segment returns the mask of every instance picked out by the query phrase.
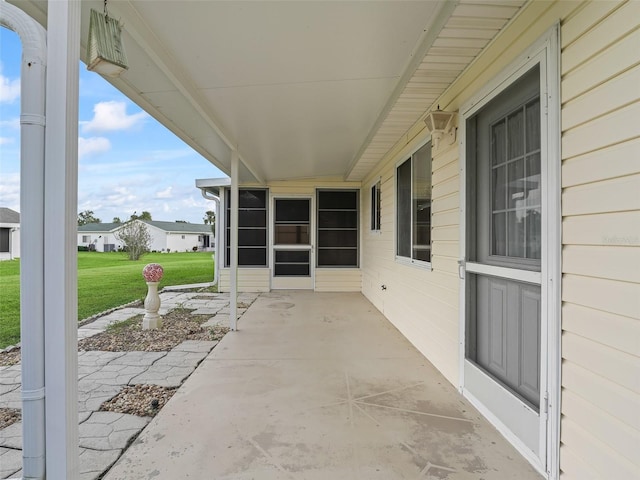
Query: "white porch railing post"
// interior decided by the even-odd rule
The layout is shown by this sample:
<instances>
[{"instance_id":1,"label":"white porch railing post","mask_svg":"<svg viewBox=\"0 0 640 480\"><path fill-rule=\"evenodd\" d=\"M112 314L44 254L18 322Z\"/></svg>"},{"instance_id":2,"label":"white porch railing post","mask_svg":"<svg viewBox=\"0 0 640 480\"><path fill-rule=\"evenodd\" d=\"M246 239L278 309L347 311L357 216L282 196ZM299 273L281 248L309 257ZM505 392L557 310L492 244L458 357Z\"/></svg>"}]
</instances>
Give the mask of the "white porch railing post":
<instances>
[{"instance_id":1,"label":"white porch railing post","mask_svg":"<svg viewBox=\"0 0 640 480\"><path fill-rule=\"evenodd\" d=\"M239 199L238 178L239 156L237 151L233 150L231 156L231 205L230 232L231 236L230 255L230 297L229 320L230 329L234 332L237 328L237 309L238 281L237 277L238 271L238 219Z\"/></svg>"},{"instance_id":2,"label":"white porch railing post","mask_svg":"<svg viewBox=\"0 0 640 480\"><path fill-rule=\"evenodd\" d=\"M47 89L46 106L47 121L45 147L44 206L44 291L46 412L46 478L72 480L78 479L77 348L77 185L78 105L81 2L76 0L48 1Z\"/></svg>"}]
</instances>

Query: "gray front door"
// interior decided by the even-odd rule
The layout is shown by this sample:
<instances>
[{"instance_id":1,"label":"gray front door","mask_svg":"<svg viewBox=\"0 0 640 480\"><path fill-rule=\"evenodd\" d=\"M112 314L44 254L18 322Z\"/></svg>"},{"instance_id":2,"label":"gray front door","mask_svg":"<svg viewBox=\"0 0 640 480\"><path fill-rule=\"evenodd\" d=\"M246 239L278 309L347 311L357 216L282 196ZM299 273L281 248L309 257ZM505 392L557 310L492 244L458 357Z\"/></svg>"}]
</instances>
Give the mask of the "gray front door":
<instances>
[{"instance_id":1,"label":"gray front door","mask_svg":"<svg viewBox=\"0 0 640 480\"><path fill-rule=\"evenodd\" d=\"M540 457L541 357L541 324L542 196L544 189L541 172L540 67L536 66L495 97L467 121L467 239L465 384L471 393L475 395L535 453Z\"/></svg>"}]
</instances>

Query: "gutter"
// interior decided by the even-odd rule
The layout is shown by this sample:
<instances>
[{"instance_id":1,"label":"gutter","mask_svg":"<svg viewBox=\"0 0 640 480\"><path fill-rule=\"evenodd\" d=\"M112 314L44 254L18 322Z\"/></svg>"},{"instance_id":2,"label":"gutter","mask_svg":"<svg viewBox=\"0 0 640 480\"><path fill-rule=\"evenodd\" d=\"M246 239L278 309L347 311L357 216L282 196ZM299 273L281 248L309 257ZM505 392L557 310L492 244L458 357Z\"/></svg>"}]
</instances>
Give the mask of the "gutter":
<instances>
[{"instance_id":1,"label":"gutter","mask_svg":"<svg viewBox=\"0 0 640 480\"><path fill-rule=\"evenodd\" d=\"M45 108L47 37L45 29L32 18L19 8L0 0L0 24L18 34L22 43L21 82L21 193L21 270L20 281L21 303L22 393L23 455L23 479L40 480L45 479L45 360L44 291L44 215L45 127Z\"/></svg>"}]
</instances>

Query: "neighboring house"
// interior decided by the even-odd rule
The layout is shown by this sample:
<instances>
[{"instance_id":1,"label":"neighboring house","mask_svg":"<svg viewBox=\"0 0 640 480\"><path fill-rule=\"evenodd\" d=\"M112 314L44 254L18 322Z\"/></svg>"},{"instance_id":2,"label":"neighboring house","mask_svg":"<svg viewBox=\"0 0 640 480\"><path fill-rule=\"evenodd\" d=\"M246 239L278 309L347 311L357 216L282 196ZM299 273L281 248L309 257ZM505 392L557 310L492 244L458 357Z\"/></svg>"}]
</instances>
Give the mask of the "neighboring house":
<instances>
[{"instance_id":1,"label":"neighboring house","mask_svg":"<svg viewBox=\"0 0 640 480\"><path fill-rule=\"evenodd\" d=\"M406 2L164 2L160 9L151 1L110 2L110 14L125 24L129 70L109 81L232 178L233 189L224 181L198 182L205 193L220 201L221 291L268 291L280 288L360 292L548 479L638 479L640 327L640 132L640 1L572 1L478 0ZM50 183L44 194L53 204L43 216L74 219L73 161L69 161L66 182ZM47 344L59 375L68 384L76 381L75 358L66 351L62 336ZM55 4L70 9L74 1L11 0L43 24ZM427 127L425 120L440 109L453 114L445 128ZM65 38L73 22L48 22L58 38ZM61 436L63 456L77 455L72 436ZM78 98L55 98L67 116ZM53 64L46 71L61 78L70 64ZM88 31L88 7L99 3L83 2L82 32ZM62 386L46 400L65 406ZM54 312L73 311L67 296ZM48 132L67 118L47 118ZM68 431L78 419L68 414Z\"/></svg>"},{"instance_id":2,"label":"neighboring house","mask_svg":"<svg viewBox=\"0 0 640 480\"><path fill-rule=\"evenodd\" d=\"M20 214L12 209L0 207L0 260L9 260L20 257Z\"/></svg>"},{"instance_id":3,"label":"neighboring house","mask_svg":"<svg viewBox=\"0 0 640 480\"><path fill-rule=\"evenodd\" d=\"M213 247L211 226L202 224L196 224L177 222L151 221L135 220L145 224L151 237L150 250L160 252L176 252L193 251L194 247L200 251L213 251ZM88 247L99 252L105 252L116 251L123 247L122 242L117 238L116 234L123 224L111 223L92 223L78 227L78 246Z\"/></svg>"}]
</instances>

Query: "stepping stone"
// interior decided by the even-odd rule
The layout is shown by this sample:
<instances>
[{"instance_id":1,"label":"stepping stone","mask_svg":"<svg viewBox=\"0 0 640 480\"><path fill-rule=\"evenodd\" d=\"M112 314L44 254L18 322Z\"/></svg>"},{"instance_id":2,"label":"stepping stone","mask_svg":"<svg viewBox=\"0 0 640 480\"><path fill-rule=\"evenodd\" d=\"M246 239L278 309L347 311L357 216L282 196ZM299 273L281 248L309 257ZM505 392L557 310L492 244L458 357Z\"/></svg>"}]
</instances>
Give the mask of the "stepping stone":
<instances>
[{"instance_id":1,"label":"stepping stone","mask_svg":"<svg viewBox=\"0 0 640 480\"><path fill-rule=\"evenodd\" d=\"M96 384L92 382L83 382L78 383L78 413L89 412L98 410L102 403L109 400L119 393L122 387L119 385L106 385ZM79 421L81 422L87 419L86 417Z\"/></svg>"},{"instance_id":2,"label":"stepping stone","mask_svg":"<svg viewBox=\"0 0 640 480\"><path fill-rule=\"evenodd\" d=\"M156 362L153 366L159 366L163 365L170 366L195 368L208 354L208 352L196 352L174 351L170 351L167 355ZM219 342L213 342L214 346Z\"/></svg>"},{"instance_id":3,"label":"stepping stone","mask_svg":"<svg viewBox=\"0 0 640 480\"><path fill-rule=\"evenodd\" d=\"M133 415L111 412L94 412L88 419L79 426L79 441L80 447L96 450L111 450L124 449L132 438L149 423L151 417L140 417Z\"/></svg>"},{"instance_id":4,"label":"stepping stone","mask_svg":"<svg viewBox=\"0 0 640 480\"><path fill-rule=\"evenodd\" d=\"M150 366L167 354L166 352L147 352L133 351L131 352L127 352L122 356L110 362L110 365L119 365L142 366Z\"/></svg>"},{"instance_id":5,"label":"stepping stone","mask_svg":"<svg viewBox=\"0 0 640 480\"><path fill-rule=\"evenodd\" d=\"M79 478L81 480L95 480L117 460L122 452L118 449L114 450L101 451L82 448L81 447L79 457L79 469L80 473Z\"/></svg>"},{"instance_id":6,"label":"stepping stone","mask_svg":"<svg viewBox=\"0 0 640 480\"><path fill-rule=\"evenodd\" d=\"M22 468L22 451L20 450L9 449L0 447L0 478L9 478L15 476Z\"/></svg>"},{"instance_id":7,"label":"stepping stone","mask_svg":"<svg viewBox=\"0 0 640 480\"><path fill-rule=\"evenodd\" d=\"M22 422L16 422L0 431L0 448L22 449ZM20 464L19 468L23 467ZM0 466L1 464L1 457L0 459Z\"/></svg>"},{"instance_id":8,"label":"stepping stone","mask_svg":"<svg viewBox=\"0 0 640 480\"><path fill-rule=\"evenodd\" d=\"M195 352L193 353L203 352L207 353L211 351L217 343L216 341L192 340L187 340L174 347L171 351Z\"/></svg>"},{"instance_id":9,"label":"stepping stone","mask_svg":"<svg viewBox=\"0 0 640 480\"><path fill-rule=\"evenodd\" d=\"M109 364L104 366L99 370L87 376L82 379L83 382L93 382L102 385L127 385L135 377L139 375L150 367L142 366L120 365L111 365Z\"/></svg>"},{"instance_id":10,"label":"stepping stone","mask_svg":"<svg viewBox=\"0 0 640 480\"><path fill-rule=\"evenodd\" d=\"M147 370L134 378L130 381L130 385L149 384L167 387L179 387L185 379L187 377L195 370L195 367L181 367L165 365L153 365Z\"/></svg>"}]
</instances>

